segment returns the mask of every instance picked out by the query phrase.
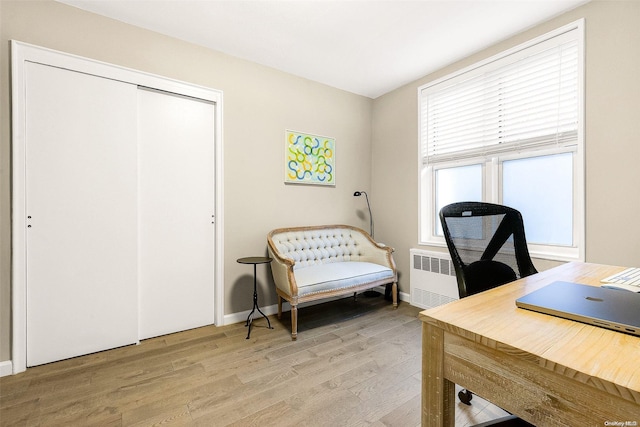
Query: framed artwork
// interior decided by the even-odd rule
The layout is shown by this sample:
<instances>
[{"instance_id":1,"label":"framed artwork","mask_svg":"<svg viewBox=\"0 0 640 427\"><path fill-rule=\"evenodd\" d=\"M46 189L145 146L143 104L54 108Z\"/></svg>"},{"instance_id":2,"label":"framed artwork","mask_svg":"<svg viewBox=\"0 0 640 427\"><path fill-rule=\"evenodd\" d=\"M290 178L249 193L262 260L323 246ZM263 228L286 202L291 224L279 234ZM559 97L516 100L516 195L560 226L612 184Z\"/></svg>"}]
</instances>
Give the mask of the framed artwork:
<instances>
[{"instance_id":1,"label":"framed artwork","mask_svg":"<svg viewBox=\"0 0 640 427\"><path fill-rule=\"evenodd\" d=\"M285 130L285 183L293 183L335 186L335 139L327 137L294 131Z\"/></svg>"}]
</instances>

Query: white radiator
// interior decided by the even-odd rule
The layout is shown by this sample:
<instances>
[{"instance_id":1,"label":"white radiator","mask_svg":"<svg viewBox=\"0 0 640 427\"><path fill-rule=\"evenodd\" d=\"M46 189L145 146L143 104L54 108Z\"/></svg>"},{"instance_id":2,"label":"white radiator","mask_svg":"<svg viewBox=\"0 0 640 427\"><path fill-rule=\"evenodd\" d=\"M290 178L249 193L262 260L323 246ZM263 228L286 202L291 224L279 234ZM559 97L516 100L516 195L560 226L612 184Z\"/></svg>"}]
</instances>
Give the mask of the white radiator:
<instances>
[{"instance_id":1,"label":"white radiator","mask_svg":"<svg viewBox=\"0 0 640 427\"><path fill-rule=\"evenodd\" d=\"M459 299L454 267L450 260L449 253L432 252L418 249L410 249L411 263L410 276L411 304L423 308L432 308Z\"/></svg>"}]
</instances>

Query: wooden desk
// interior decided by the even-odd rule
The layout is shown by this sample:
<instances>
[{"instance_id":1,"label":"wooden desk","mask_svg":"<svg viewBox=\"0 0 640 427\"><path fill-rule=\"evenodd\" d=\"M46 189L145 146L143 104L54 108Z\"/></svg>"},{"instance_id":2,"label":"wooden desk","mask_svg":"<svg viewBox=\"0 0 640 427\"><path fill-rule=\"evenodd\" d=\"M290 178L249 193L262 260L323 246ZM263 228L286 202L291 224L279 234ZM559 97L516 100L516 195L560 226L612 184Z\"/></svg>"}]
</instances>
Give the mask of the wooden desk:
<instances>
[{"instance_id":1,"label":"wooden desk","mask_svg":"<svg viewBox=\"0 0 640 427\"><path fill-rule=\"evenodd\" d=\"M515 306L516 299L556 280L562 280L599 286L599 280L624 268L582 263L569 263L480 294L419 313L423 322L422 343L422 426L454 426L456 401L453 384L460 385L536 426L640 426L640 338L580 323L520 309Z\"/></svg>"}]
</instances>

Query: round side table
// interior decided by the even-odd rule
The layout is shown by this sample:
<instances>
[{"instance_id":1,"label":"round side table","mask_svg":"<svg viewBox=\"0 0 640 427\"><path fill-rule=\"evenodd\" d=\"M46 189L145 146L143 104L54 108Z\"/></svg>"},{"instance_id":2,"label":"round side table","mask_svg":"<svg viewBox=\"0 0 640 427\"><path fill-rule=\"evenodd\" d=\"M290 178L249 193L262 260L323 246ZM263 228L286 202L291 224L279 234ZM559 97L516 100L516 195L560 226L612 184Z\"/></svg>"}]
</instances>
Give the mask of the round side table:
<instances>
[{"instance_id":1,"label":"round side table","mask_svg":"<svg viewBox=\"0 0 640 427\"><path fill-rule=\"evenodd\" d=\"M256 310L267 320L268 324L268 329L273 329L270 324L268 317L261 311L258 305L257 289L256 280L256 268L257 264L265 264L269 263L273 260L268 257L245 257L237 259L237 262L243 264L253 264L254 270L254 282L253 303L253 307L250 313L247 318L245 326L248 327L248 334L246 340L250 338L251 327L253 320L253 315Z\"/></svg>"}]
</instances>

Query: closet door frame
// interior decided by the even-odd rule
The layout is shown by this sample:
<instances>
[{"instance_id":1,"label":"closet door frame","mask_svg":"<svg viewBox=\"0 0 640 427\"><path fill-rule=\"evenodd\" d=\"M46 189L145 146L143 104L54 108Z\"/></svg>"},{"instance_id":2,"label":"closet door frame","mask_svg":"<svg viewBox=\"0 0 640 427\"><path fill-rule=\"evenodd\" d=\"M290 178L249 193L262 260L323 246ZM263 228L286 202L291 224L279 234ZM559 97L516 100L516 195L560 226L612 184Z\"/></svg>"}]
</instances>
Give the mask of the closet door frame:
<instances>
[{"instance_id":1,"label":"closet door frame","mask_svg":"<svg viewBox=\"0 0 640 427\"><path fill-rule=\"evenodd\" d=\"M27 339L27 309L26 305L27 281L26 232L27 228L26 205L26 116L26 88L25 63L32 62L89 74L208 101L214 103L214 165L215 169L214 198L215 207L214 218L214 320L216 325L223 325L224 305L223 280L224 276L223 193L223 174L222 107L223 97L221 91L163 77L29 44L12 40L11 45L12 97L12 295L12 340L11 345L13 374L26 371Z\"/></svg>"}]
</instances>

